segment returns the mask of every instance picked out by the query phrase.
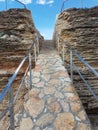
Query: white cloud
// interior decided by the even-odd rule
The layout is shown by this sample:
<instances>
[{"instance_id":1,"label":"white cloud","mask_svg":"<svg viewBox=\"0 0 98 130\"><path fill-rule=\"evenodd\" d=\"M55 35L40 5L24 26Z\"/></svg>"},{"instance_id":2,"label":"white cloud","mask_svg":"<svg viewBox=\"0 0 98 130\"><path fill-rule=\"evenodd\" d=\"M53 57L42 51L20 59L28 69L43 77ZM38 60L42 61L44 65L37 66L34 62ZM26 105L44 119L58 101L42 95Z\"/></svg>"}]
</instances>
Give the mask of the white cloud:
<instances>
[{"instance_id":1,"label":"white cloud","mask_svg":"<svg viewBox=\"0 0 98 130\"><path fill-rule=\"evenodd\" d=\"M39 4L44 5L49 4L49 5L54 3L54 0L37 0L36 3Z\"/></svg>"},{"instance_id":2,"label":"white cloud","mask_svg":"<svg viewBox=\"0 0 98 130\"><path fill-rule=\"evenodd\" d=\"M37 0L36 3L39 4L44 5L46 2L46 0Z\"/></svg>"},{"instance_id":3,"label":"white cloud","mask_svg":"<svg viewBox=\"0 0 98 130\"><path fill-rule=\"evenodd\" d=\"M54 2L54 0L50 0L46 3L49 4L55 3Z\"/></svg>"}]
</instances>

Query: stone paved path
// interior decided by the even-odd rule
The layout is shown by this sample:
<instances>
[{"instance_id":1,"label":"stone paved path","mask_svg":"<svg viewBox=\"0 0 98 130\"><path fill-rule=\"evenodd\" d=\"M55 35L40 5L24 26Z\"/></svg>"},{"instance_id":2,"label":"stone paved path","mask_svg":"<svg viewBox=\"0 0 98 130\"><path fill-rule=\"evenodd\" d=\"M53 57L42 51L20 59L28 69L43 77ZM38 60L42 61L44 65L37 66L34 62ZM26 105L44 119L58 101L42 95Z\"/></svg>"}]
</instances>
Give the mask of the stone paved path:
<instances>
[{"instance_id":1,"label":"stone paved path","mask_svg":"<svg viewBox=\"0 0 98 130\"><path fill-rule=\"evenodd\" d=\"M48 50L47 48L43 49L38 57L35 69L33 71L32 69L33 77L33 87L26 96L28 97L24 104L25 112L21 122L19 130L91 130L91 127L88 119L79 99L79 98L75 90L73 85L72 85L68 74L66 69L64 68L63 63L60 57L55 50Z\"/></svg>"}]
</instances>

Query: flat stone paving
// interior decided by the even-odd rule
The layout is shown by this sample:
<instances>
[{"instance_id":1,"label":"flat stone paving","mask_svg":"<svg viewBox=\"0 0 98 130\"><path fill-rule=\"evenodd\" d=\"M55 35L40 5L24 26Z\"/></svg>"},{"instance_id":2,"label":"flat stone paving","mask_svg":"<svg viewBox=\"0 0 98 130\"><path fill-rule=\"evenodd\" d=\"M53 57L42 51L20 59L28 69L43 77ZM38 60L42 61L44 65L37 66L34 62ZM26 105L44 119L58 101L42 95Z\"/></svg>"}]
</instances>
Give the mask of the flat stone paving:
<instances>
[{"instance_id":1,"label":"flat stone paving","mask_svg":"<svg viewBox=\"0 0 98 130\"><path fill-rule=\"evenodd\" d=\"M80 100L72 84L68 74L67 71L63 65L63 63L60 57L55 50L49 50L47 49L42 51L37 60L36 67L32 70L33 78L32 83L33 81L33 87L26 96L28 97L24 104L25 112L21 122L19 130L91 130L91 128L90 123L86 114L83 108Z\"/></svg>"}]
</instances>

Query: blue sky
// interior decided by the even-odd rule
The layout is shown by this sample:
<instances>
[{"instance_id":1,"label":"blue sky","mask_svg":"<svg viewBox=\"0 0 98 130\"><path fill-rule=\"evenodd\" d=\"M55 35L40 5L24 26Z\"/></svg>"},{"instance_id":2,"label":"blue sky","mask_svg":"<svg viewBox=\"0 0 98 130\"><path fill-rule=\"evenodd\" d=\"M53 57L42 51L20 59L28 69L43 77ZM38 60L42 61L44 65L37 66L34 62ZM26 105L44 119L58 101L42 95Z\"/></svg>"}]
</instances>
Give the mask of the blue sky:
<instances>
[{"instance_id":1,"label":"blue sky","mask_svg":"<svg viewBox=\"0 0 98 130\"><path fill-rule=\"evenodd\" d=\"M56 17L57 14L60 13L61 7L64 0L20 0L22 2L25 4L26 4L27 9L31 10L33 19L36 27L39 31L44 37L46 39L51 39L52 37L55 23ZM64 7L66 9L74 7L80 8L83 7L83 8L88 7L88 8L90 7L97 6L98 4L98 0L65 0L66 1ZM23 5L22 5L14 0L7 0L7 9L14 8L23 8ZM5 10L6 8L5 4L5 0L0 0L0 11Z\"/></svg>"}]
</instances>

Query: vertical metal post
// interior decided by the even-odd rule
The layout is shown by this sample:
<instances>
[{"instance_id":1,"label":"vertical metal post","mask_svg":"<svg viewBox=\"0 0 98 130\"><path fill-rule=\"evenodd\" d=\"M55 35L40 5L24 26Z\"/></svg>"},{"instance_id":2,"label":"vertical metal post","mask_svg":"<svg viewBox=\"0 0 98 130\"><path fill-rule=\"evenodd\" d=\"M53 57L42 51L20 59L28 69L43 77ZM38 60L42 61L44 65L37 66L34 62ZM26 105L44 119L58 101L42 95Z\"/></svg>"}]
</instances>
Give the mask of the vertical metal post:
<instances>
[{"instance_id":1,"label":"vertical metal post","mask_svg":"<svg viewBox=\"0 0 98 130\"><path fill-rule=\"evenodd\" d=\"M57 35L57 39L58 47L58 55L59 53L59 37Z\"/></svg>"},{"instance_id":2,"label":"vertical metal post","mask_svg":"<svg viewBox=\"0 0 98 130\"><path fill-rule=\"evenodd\" d=\"M35 63L36 65L36 46L34 42L34 53Z\"/></svg>"},{"instance_id":3,"label":"vertical metal post","mask_svg":"<svg viewBox=\"0 0 98 130\"><path fill-rule=\"evenodd\" d=\"M39 55L39 41L38 36L35 32L35 39L36 47L36 51Z\"/></svg>"},{"instance_id":4,"label":"vertical metal post","mask_svg":"<svg viewBox=\"0 0 98 130\"><path fill-rule=\"evenodd\" d=\"M62 46L63 44L62 51L62 56L63 62L64 64L64 58L65 52L64 48L65 50L64 46L65 48L64 43L63 41L63 43Z\"/></svg>"},{"instance_id":5,"label":"vertical metal post","mask_svg":"<svg viewBox=\"0 0 98 130\"><path fill-rule=\"evenodd\" d=\"M12 87L10 87L9 92L9 108L10 120L10 128L11 130L15 130L14 121L14 116L13 103L13 92Z\"/></svg>"},{"instance_id":6,"label":"vertical metal post","mask_svg":"<svg viewBox=\"0 0 98 130\"><path fill-rule=\"evenodd\" d=\"M37 35L37 42L38 52L38 56L39 54L39 40Z\"/></svg>"},{"instance_id":7,"label":"vertical metal post","mask_svg":"<svg viewBox=\"0 0 98 130\"><path fill-rule=\"evenodd\" d=\"M30 78L30 88L32 88L32 61L31 52L29 52L29 66Z\"/></svg>"},{"instance_id":8,"label":"vertical metal post","mask_svg":"<svg viewBox=\"0 0 98 130\"><path fill-rule=\"evenodd\" d=\"M73 84L73 62L72 59L73 61L72 56L72 48L70 48L70 68L71 80Z\"/></svg>"}]
</instances>

